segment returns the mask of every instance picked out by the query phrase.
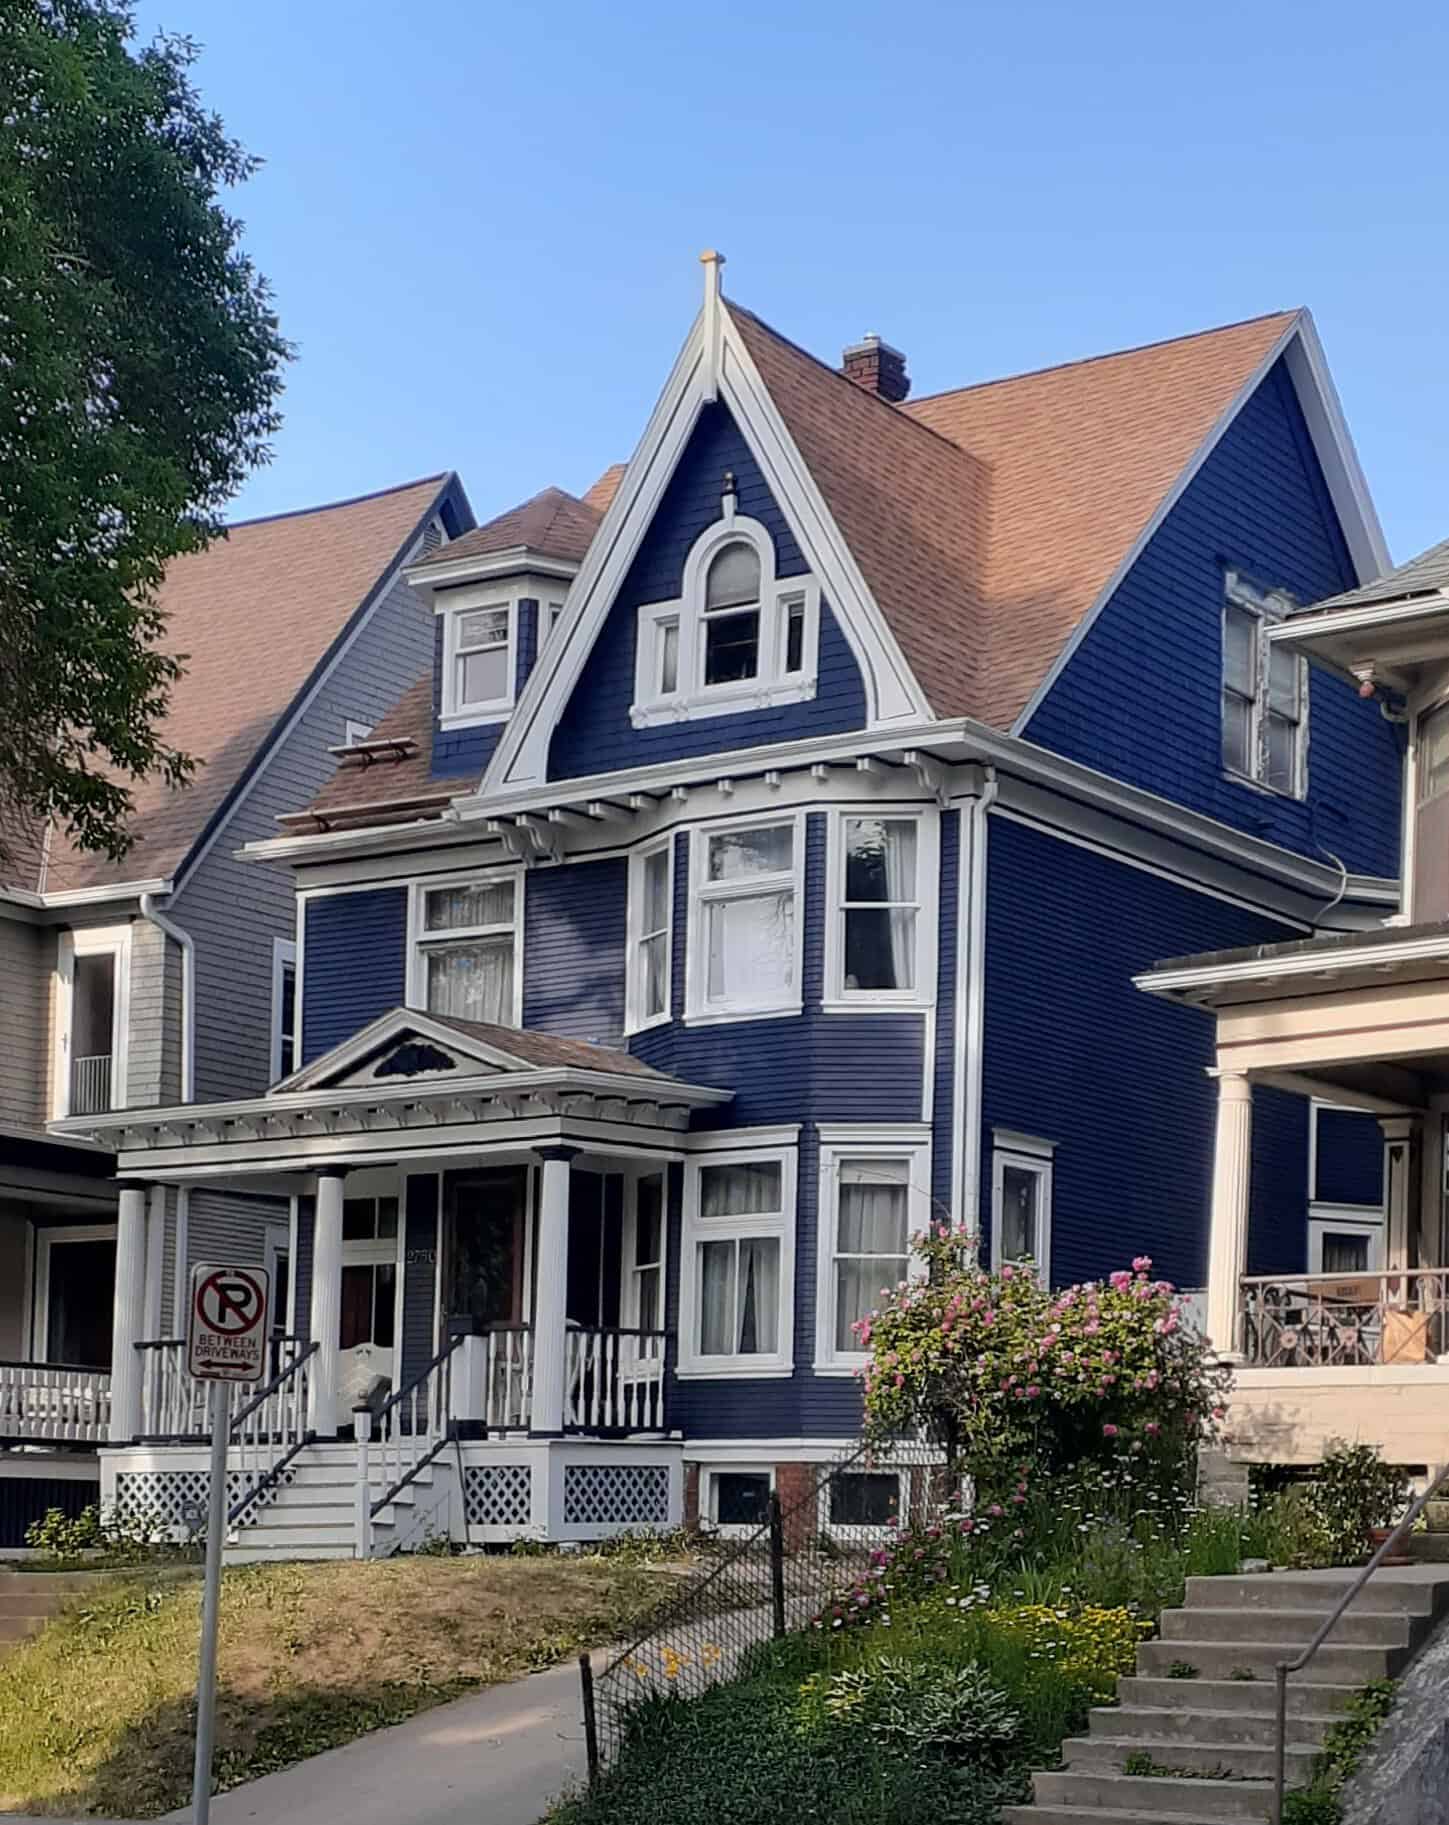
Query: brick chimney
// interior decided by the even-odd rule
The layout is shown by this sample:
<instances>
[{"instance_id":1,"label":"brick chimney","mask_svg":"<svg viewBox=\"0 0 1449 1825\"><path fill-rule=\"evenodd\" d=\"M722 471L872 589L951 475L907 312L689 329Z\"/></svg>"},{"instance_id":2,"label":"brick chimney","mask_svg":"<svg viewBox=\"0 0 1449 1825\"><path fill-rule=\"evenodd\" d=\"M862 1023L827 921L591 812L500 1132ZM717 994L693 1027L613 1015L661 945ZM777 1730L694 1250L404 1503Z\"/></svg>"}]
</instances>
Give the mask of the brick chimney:
<instances>
[{"instance_id":1,"label":"brick chimney","mask_svg":"<svg viewBox=\"0 0 1449 1825\"><path fill-rule=\"evenodd\" d=\"M872 333L865 336L860 342L845 349L842 362L842 371L847 378L886 401L897 403L904 401L910 389L905 357L900 351L883 342L879 336Z\"/></svg>"}]
</instances>

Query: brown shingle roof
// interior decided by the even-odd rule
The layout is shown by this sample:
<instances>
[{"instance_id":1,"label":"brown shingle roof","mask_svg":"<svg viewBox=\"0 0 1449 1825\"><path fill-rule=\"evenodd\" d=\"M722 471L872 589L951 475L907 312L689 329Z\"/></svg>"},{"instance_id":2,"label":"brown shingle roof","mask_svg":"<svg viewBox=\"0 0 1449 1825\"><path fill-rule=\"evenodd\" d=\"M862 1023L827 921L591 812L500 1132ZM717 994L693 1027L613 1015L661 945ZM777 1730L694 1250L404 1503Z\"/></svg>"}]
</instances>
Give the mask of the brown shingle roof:
<instances>
[{"instance_id":1,"label":"brown shingle roof","mask_svg":"<svg viewBox=\"0 0 1449 1825\"><path fill-rule=\"evenodd\" d=\"M362 755L349 757L323 786L306 812L291 814L283 823L294 828L315 820L321 824L343 817L354 823L364 811L379 805L395 813L417 803L420 816L431 805L442 805L457 793L477 788L477 775L437 779L431 778L432 748L435 727L432 672L419 679L375 727ZM371 749L384 742L397 742L397 750L372 754Z\"/></svg>"},{"instance_id":2,"label":"brown shingle roof","mask_svg":"<svg viewBox=\"0 0 1449 1825\"><path fill-rule=\"evenodd\" d=\"M586 492L582 500L602 518L612 503L627 466L621 462L610 465Z\"/></svg>"},{"instance_id":3,"label":"brown shingle roof","mask_svg":"<svg viewBox=\"0 0 1449 1825\"><path fill-rule=\"evenodd\" d=\"M548 487L525 502L433 552L419 567L524 547L544 555L580 562L583 558L601 516L592 506L557 487Z\"/></svg>"},{"instance_id":4,"label":"brown shingle roof","mask_svg":"<svg viewBox=\"0 0 1449 1825\"><path fill-rule=\"evenodd\" d=\"M488 1023L430 1014L430 1019L493 1046L540 1068L578 1068L612 1072L622 1072L654 1079L665 1085L679 1081L621 1050L585 1041L555 1036L526 1028L511 1028Z\"/></svg>"},{"instance_id":5,"label":"brown shingle roof","mask_svg":"<svg viewBox=\"0 0 1449 1825\"><path fill-rule=\"evenodd\" d=\"M165 649L188 656L163 725L164 739L202 762L189 785L172 790L154 776L133 784L132 848L120 864L78 851L59 830L53 834L44 885L51 892L169 877L180 867L208 821L244 774L284 712L434 507L452 477L436 476L351 501L237 525L207 550L180 558L168 569L159 602L167 618ZM35 889L33 851L19 852L6 870L10 884ZM28 879L16 879L23 858Z\"/></svg>"}]
</instances>

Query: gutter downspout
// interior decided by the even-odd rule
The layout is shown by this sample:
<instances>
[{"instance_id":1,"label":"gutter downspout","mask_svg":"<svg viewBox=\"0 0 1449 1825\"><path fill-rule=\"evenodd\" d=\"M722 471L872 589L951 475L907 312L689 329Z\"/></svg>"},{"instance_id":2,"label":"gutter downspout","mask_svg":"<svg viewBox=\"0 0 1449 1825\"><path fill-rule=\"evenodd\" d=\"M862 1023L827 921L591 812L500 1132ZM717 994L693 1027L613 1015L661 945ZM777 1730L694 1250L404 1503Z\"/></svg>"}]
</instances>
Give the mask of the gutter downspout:
<instances>
[{"instance_id":1,"label":"gutter downspout","mask_svg":"<svg viewBox=\"0 0 1449 1825\"><path fill-rule=\"evenodd\" d=\"M983 788L966 809L961 854L961 886L965 909L964 944L958 951L956 1010L957 1099L958 1122L954 1137L958 1188L958 1221L976 1238L981 1235L981 1129L984 1100L984 1005L986 945L988 817L1000 790L995 766L985 768Z\"/></svg>"},{"instance_id":2,"label":"gutter downspout","mask_svg":"<svg viewBox=\"0 0 1449 1825\"><path fill-rule=\"evenodd\" d=\"M178 945L182 960L182 1006L180 1070L182 1103L191 1103L195 1097L195 947L192 935L159 912L151 893L142 893L138 901L141 917ZM171 1328L174 1332L180 1328L186 1303L189 1214L189 1187L178 1188L176 1203Z\"/></svg>"}]
</instances>

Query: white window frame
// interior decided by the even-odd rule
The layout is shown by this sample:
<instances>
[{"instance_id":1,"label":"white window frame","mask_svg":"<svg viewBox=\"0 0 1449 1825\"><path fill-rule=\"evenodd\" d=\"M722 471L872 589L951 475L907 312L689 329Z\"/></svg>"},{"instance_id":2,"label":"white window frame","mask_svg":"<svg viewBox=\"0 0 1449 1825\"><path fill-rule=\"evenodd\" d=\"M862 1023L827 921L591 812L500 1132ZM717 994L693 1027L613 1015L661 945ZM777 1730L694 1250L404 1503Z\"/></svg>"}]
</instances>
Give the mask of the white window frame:
<instances>
[{"instance_id":1,"label":"white window frame","mask_svg":"<svg viewBox=\"0 0 1449 1825\"><path fill-rule=\"evenodd\" d=\"M516 864L413 880L409 885L408 924L407 1007L427 1013L426 955L430 949L498 935L503 927L489 926L427 933L425 922L425 894L450 888L492 885L507 879L514 883L513 940L513 1003L509 1025L521 1028L523 1004L524 870Z\"/></svg>"},{"instance_id":2,"label":"white window frame","mask_svg":"<svg viewBox=\"0 0 1449 1825\"><path fill-rule=\"evenodd\" d=\"M264 1233L264 1260L269 1279L269 1296L272 1304L269 1313L269 1328L274 1333L291 1334L292 1285L295 1256L293 1251L291 1225L285 1224L268 1224ZM280 1256L286 1256L288 1263L288 1294L284 1310L279 1314L276 1309L277 1276L276 1265Z\"/></svg>"},{"instance_id":3,"label":"white window frame","mask_svg":"<svg viewBox=\"0 0 1449 1825\"><path fill-rule=\"evenodd\" d=\"M828 840L824 1010L828 1012L858 1012L875 1008L927 1007L935 1005L939 914L939 815L917 803L891 804L845 804L830 812ZM846 824L849 819L914 820L917 827L916 869L915 988L892 990L850 989L845 986L845 926Z\"/></svg>"},{"instance_id":4,"label":"white window frame","mask_svg":"<svg viewBox=\"0 0 1449 1825\"><path fill-rule=\"evenodd\" d=\"M516 701L519 598L512 591L494 586L483 585L435 593L435 613L444 618L444 627L439 726L446 730L506 721ZM500 696L475 703L460 702L458 694L459 664L458 631L461 615L482 610L500 611L507 614L508 636L505 644L506 690Z\"/></svg>"},{"instance_id":5,"label":"white window frame","mask_svg":"<svg viewBox=\"0 0 1449 1825\"><path fill-rule=\"evenodd\" d=\"M812 576L776 577L774 541L762 523L732 511L733 496L725 495L725 513L696 540L684 563L680 598L641 606L638 610L634 701L630 713L633 726L644 727L691 718L739 712L812 699L817 689L820 589ZM705 589L710 564L721 548L736 541L751 545L760 563L758 669L754 677L712 685L705 683ZM663 626L676 622L679 632L675 689L664 691L658 668ZM786 671L789 607L798 601L803 610L801 662L797 671Z\"/></svg>"},{"instance_id":6,"label":"white window frame","mask_svg":"<svg viewBox=\"0 0 1449 1825\"><path fill-rule=\"evenodd\" d=\"M820 1537L837 1537L870 1541L891 1539L898 1530L887 1524L878 1527L836 1523L831 1518L831 1494L835 1478L823 1478L819 1487L817 1518L817 1532ZM900 1524L911 1515L912 1473L907 1466L880 1464L868 1468L858 1466L842 1470L842 1476L894 1476L897 1481L896 1519Z\"/></svg>"},{"instance_id":7,"label":"white window frame","mask_svg":"<svg viewBox=\"0 0 1449 1825\"><path fill-rule=\"evenodd\" d=\"M564 612L565 601L561 599L540 600L538 613L540 620L537 636L537 651L541 655L552 640Z\"/></svg>"},{"instance_id":8,"label":"white window frame","mask_svg":"<svg viewBox=\"0 0 1449 1825\"><path fill-rule=\"evenodd\" d=\"M632 852L629 858L625 1011L626 1033L636 1033L671 1021L672 1006L675 864L673 833ZM663 928L665 959L665 992L663 1009L651 1015L645 1011L645 980L643 944L646 938L659 934L644 932L645 876L648 860L661 854L666 856L666 922Z\"/></svg>"},{"instance_id":9,"label":"white window frame","mask_svg":"<svg viewBox=\"0 0 1449 1825\"><path fill-rule=\"evenodd\" d=\"M662 1184L660 1251L657 1267L660 1279L660 1330L666 1329L667 1302L669 1203L669 1176L667 1163L639 1164L626 1175L624 1183L620 1306L624 1329L642 1329L635 1249L637 1231L639 1186L644 1180L658 1178ZM631 1360L636 1362L643 1359L639 1340L634 1339Z\"/></svg>"},{"instance_id":10,"label":"white window frame","mask_svg":"<svg viewBox=\"0 0 1449 1825\"><path fill-rule=\"evenodd\" d=\"M349 748L367 740L372 736L374 725L349 718L344 721L344 745Z\"/></svg>"},{"instance_id":11,"label":"white window frame","mask_svg":"<svg viewBox=\"0 0 1449 1825\"><path fill-rule=\"evenodd\" d=\"M284 976L287 965L293 969L293 1071L301 1068L299 1011L300 1001L297 968L297 946L295 941L274 937L272 943L270 1031L270 1081L274 1084L283 1079L283 1032L282 1028Z\"/></svg>"},{"instance_id":12,"label":"white window frame","mask_svg":"<svg viewBox=\"0 0 1449 1825\"><path fill-rule=\"evenodd\" d=\"M1221 695L1227 696L1227 620L1229 609L1253 616L1257 623L1255 692L1250 702L1250 770L1246 774L1230 764L1222 750L1223 717L1220 698L1220 759L1227 778L1277 796L1301 799L1306 795L1308 778L1310 682L1307 658L1296 657L1300 714L1296 729L1292 787L1287 790L1268 782L1268 756L1269 686L1272 646L1266 631L1286 619L1298 605L1286 592L1260 589L1237 571L1229 569L1226 574L1220 624L1222 644ZM1234 696L1243 696L1234 688Z\"/></svg>"},{"instance_id":13,"label":"white window frame","mask_svg":"<svg viewBox=\"0 0 1449 1825\"><path fill-rule=\"evenodd\" d=\"M344 1201L370 1201L374 1203L389 1198L396 1200L398 1207L397 1233L394 1238L379 1237L341 1241L341 1265L391 1266L395 1268L394 1299L393 1388L400 1386L404 1335L406 1260L406 1178L395 1180L369 1174L358 1174L346 1185ZM341 1309L339 1304L338 1319L340 1328ZM289 1286L289 1299L295 1295Z\"/></svg>"},{"instance_id":14,"label":"white window frame","mask_svg":"<svg viewBox=\"0 0 1449 1825\"><path fill-rule=\"evenodd\" d=\"M815 1374L853 1375L871 1359L869 1350L842 1351L835 1348L836 1258L838 1237L840 1165L858 1159L901 1161L906 1166L907 1202L907 1279L923 1278L927 1265L910 1250L910 1238L929 1229L931 1212L931 1144L928 1124L880 1126L822 1124L819 1129L820 1147L819 1173L815 1356Z\"/></svg>"},{"instance_id":15,"label":"white window frame","mask_svg":"<svg viewBox=\"0 0 1449 1825\"><path fill-rule=\"evenodd\" d=\"M1036 1177L1038 1190L1036 1229L1040 1251L1031 1257L1043 1284L1050 1284L1055 1142L1009 1130L995 1129L993 1133L992 1174L992 1269L1017 1264L1002 1253L1004 1173L1008 1167L1024 1171Z\"/></svg>"},{"instance_id":16,"label":"white window frame","mask_svg":"<svg viewBox=\"0 0 1449 1825\"><path fill-rule=\"evenodd\" d=\"M735 1463L714 1463L699 1466L698 1481L698 1519L701 1530L724 1539L749 1538L758 1531L758 1527L736 1523L721 1523L716 1519L718 1478L722 1475L762 1476L768 1478L768 1491L773 1494L777 1487L775 1464L760 1461Z\"/></svg>"},{"instance_id":17,"label":"white window frame","mask_svg":"<svg viewBox=\"0 0 1449 1825\"><path fill-rule=\"evenodd\" d=\"M686 1023L702 1025L800 1013L803 1006L803 968L805 916L805 857L806 825L803 811L723 819L696 826L691 836L686 956ZM750 897L781 890L788 885L794 896L794 987L789 995L712 1004L708 999L707 906L713 901L738 897ZM713 835L788 825L793 830L792 869L718 884L708 881L709 841Z\"/></svg>"},{"instance_id":18,"label":"white window frame","mask_svg":"<svg viewBox=\"0 0 1449 1825\"><path fill-rule=\"evenodd\" d=\"M677 1376L682 1379L764 1379L790 1376L794 1367L794 1301L797 1182L797 1147L741 1146L691 1154L685 1161L681 1246ZM698 1331L700 1284L698 1256L702 1242L776 1236L780 1240L779 1350L771 1354L737 1355L704 1355L693 1343ZM776 1163L780 1163L782 1210L777 1214L703 1219L700 1214L701 1171L708 1166Z\"/></svg>"},{"instance_id":19,"label":"white window frame","mask_svg":"<svg viewBox=\"0 0 1449 1825\"><path fill-rule=\"evenodd\" d=\"M78 928L60 933L57 947L54 1042L51 1049L51 1106L54 1120L69 1116L73 1030L75 961L78 957L111 954L114 958L110 1106L113 1111L127 1107L127 1071L129 1036L132 933L130 924L118 926Z\"/></svg>"},{"instance_id":20,"label":"white window frame","mask_svg":"<svg viewBox=\"0 0 1449 1825\"><path fill-rule=\"evenodd\" d=\"M1311 1274L1323 1274L1323 1244L1328 1232L1369 1239L1369 1265L1362 1271L1367 1274L1379 1273L1385 1270L1386 1224L1382 1216L1374 1219L1368 1206L1339 1206L1319 1203L1310 1206L1307 1236L1307 1271ZM1344 1270L1346 1276L1351 1277L1352 1270Z\"/></svg>"}]
</instances>

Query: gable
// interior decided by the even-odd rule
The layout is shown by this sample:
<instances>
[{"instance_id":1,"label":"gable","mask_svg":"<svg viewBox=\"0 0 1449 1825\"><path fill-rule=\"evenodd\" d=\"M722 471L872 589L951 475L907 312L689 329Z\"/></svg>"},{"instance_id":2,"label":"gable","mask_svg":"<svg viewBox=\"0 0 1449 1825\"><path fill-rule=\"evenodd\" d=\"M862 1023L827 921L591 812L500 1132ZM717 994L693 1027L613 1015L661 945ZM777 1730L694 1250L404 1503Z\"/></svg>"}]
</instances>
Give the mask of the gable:
<instances>
[{"instance_id":1,"label":"gable","mask_svg":"<svg viewBox=\"0 0 1449 1825\"><path fill-rule=\"evenodd\" d=\"M641 606L678 599L682 591L685 562L697 538L719 519L725 474L735 477L739 513L762 524L773 543L777 578L805 577L810 570L795 535L734 417L723 403L704 406L555 727L550 745L548 778L563 779L862 727L866 720L865 694L858 666L828 600L820 601L819 668L815 697L809 701L634 728L629 715L634 696L638 612Z\"/></svg>"},{"instance_id":2,"label":"gable","mask_svg":"<svg viewBox=\"0 0 1449 1825\"><path fill-rule=\"evenodd\" d=\"M1107 601L1024 728L1027 739L1296 852L1320 857L1326 848L1356 873L1396 873L1400 766L1396 736L1374 705L1359 703L1349 685L1315 668L1311 670L1308 791L1303 801L1261 791L1226 776L1221 765L1222 602L1227 568L1310 603L1353 583L1355 567L1285 359L1280 358L1265 375Z\"/></svg>"},{"instance_id":3,"label":"gable","mask_svg":"<svg viewBox=\"0 0 1449 1825\"><path fill-rule=\"evenodd\" d=\"M373 1055L320 1081L316 1087L352 1087L374 1082L422 1077L433 1078L461 1073L471 1076L495 1072L499 1067L472 1060L462 1060L425 1036L412 1032L403 1032L388 1042Z\"/></svg>"}]
</instances>

